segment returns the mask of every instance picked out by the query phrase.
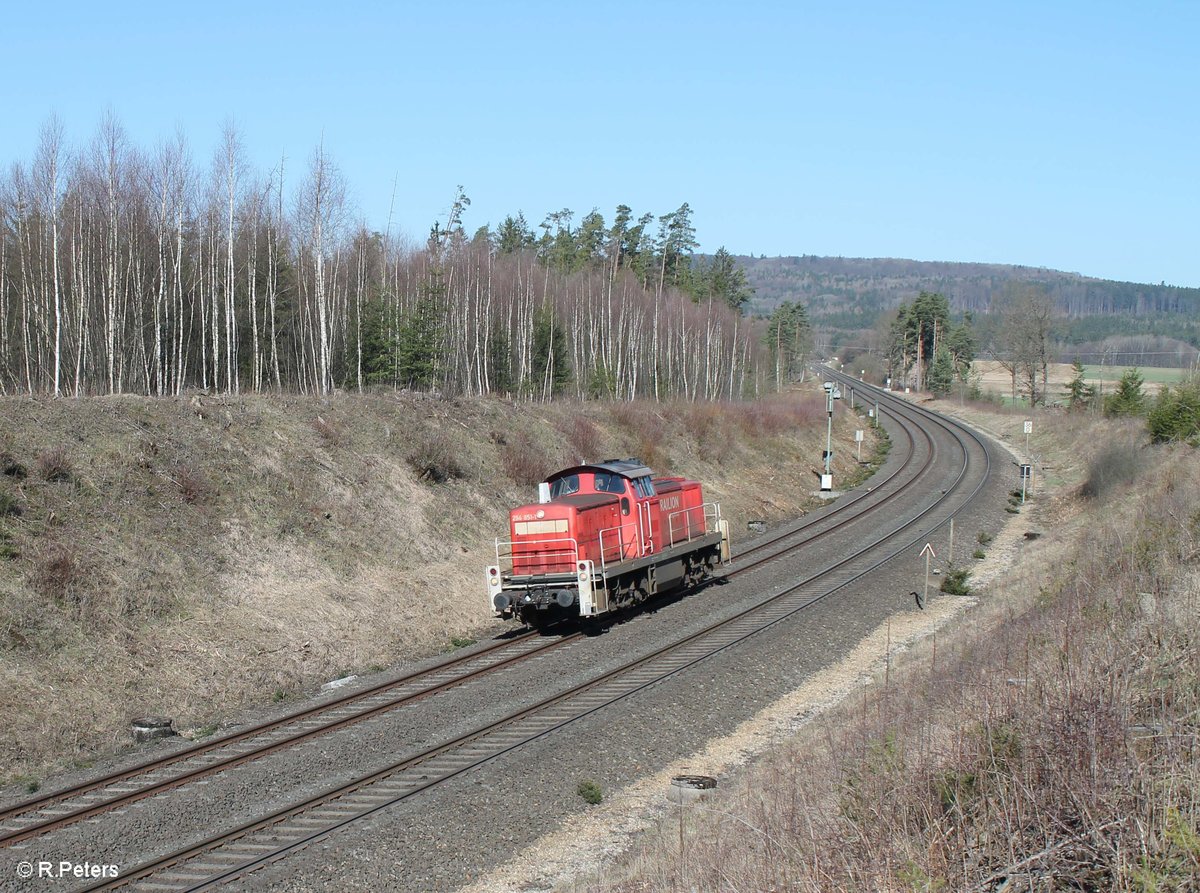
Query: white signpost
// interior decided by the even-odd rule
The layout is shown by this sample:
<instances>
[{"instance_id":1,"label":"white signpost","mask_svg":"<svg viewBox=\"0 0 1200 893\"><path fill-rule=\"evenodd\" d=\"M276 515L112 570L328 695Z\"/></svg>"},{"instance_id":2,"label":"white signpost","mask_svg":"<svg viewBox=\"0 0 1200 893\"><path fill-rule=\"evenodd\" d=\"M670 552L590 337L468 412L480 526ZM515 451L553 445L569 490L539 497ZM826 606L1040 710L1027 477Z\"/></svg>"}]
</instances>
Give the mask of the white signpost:
<instances>
[{"instance_id":1,"label":"white signpost","mask_svg":"<svg viewBox=\"0 0 1200 893\"><path fill-rule=\"evenodd\" d=\"M855 431L855 439L857 446L857 458L860 464L862 463L861 454L861 449L864 438L864 431L860 429Z\"/></svg>"},{"instance_id":2,"label":"white signpost","mask_svg":"<svg viewBox=\"0 0 1200 893\"><path fill-rule=\"evenodd\" d=\"M1033 424L1032 420L1024 420L1025 448L1025 463L1021 465L1022 495L1021 500L1023 506L1026 500L1026 486L1031 474L1031 470L1030 445L1029 441L1033 428Z\"/></svg>"}]
</instances>

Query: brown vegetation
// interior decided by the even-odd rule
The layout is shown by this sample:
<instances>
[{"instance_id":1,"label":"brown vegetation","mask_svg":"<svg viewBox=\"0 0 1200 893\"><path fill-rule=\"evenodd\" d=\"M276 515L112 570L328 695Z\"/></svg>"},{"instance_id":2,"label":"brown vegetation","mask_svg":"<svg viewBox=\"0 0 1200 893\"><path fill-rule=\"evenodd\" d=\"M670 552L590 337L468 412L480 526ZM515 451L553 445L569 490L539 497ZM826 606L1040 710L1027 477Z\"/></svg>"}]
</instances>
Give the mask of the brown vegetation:
<instances>
[{"instance_id":1,"label":"brown vegetation","mask_svg":"<svg viewBox=\"0 0 1200 893\"><path fill-rule=\"evenodd\" d=\"M71 463L66 451L63 447L54 447L38 454L36 458L36 466L41 479L51 482L71 481L73 472Z\"/></svg>"}]
</instances>

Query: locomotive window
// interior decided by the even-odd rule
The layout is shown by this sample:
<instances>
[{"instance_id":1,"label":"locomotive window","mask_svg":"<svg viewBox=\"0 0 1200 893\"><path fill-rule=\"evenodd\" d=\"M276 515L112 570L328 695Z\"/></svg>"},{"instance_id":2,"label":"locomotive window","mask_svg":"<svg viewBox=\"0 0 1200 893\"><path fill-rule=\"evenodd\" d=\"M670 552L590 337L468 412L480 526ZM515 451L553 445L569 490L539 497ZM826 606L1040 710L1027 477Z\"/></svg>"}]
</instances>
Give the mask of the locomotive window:
<instances>
[{"instance_id":1,"label":"locomotive window","mask_svg":"<svg viewBox=\"0 0 1200 893\"><path fill-rule=\"evenodd\" d=\"M523 522L514 522L514 533L519 536L558 533L567 533L568 523L566 519L550 519L546 520Z\"/></svg>"},{"instance_id":2,"label":"locomotive window","mask_svg":"<svg viewBox=\"0 0 1200 893\"><path fill-rule=\"evenodd\" d=\"M643 486L646 492L646 497L652 497L656 495L653 485L652 480L649 476L645 476L640 479L643 483Z\"/></svg>"},{"instance_id":3,"label":"locomotive window","mask_svg":"<svg viewBox=\"0 0 1200 893\"><path fill-rule=\"evenodd\" d=\"M551 498L556 499L560 497L570 495L579 491L579 478L577 474L572 474L557 479L551 485Z\"/></svg>"},{"instance_id":4,"label":"locomotive window","mask_svg":"<svg viewBox=\"0 0 1200 893\"><path fill-rule=\"evenodd\" d=\"M622 497L620 501L621 509L623 515L630 515L630 500L626 497Z\"/></svg>"},{"instance_id":5,"label":"locomotive window","mask_svg":"<svg viewBox=\"0 0 1200 893\"><path fill-rule=\"evenodd\" d=\"M625 488L624 479L617 475L613 475L602 472L597 472L594 477L594 485L596 492L625 493Z\"/></svg>"}]
</instances>

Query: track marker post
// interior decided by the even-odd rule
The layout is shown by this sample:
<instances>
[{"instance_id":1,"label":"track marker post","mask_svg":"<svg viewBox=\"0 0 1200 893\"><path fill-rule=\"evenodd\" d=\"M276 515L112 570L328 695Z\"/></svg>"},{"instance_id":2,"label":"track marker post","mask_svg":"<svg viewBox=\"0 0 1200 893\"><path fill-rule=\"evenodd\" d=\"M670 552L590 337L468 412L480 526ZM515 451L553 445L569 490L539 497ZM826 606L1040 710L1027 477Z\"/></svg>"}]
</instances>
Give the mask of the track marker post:
<instances>
[{"instance_id":1,"label":"track marker post","mask_svg":"<svg viewBox=\"0 0 1200 893\"><path fill-rule=\"evenodd\" d=\"M925 557L925 571L924 594L924 601L928 600L929 581L930 573L930 562L931 558L937 555L928 541L921 551L921 555Z\"/></svg>"}]
</instances>

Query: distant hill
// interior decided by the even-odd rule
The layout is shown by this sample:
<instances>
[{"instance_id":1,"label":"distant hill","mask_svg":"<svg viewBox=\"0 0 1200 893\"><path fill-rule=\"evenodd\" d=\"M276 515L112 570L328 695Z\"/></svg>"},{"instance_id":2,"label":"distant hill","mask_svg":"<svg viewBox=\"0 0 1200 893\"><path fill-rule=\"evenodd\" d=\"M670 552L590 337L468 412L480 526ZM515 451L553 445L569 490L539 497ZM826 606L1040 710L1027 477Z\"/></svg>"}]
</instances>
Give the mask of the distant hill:
<instances>
[{"instance_id":1,"label":"distant hill","mask_svg":"<svg viewBox=\"0 0 1200 893\"><path fill-rule=\"evenodd\" d=\"M1200 289L1105 280L1043 268L997 264L913 261L904 259L804 256L782 257L736 256L754 293L746 309L750 314L767 315L784 301L802 301L815 324L828 331L852 332L875 328L883 314L916 297L921 290L946 294L955 313L971 312L985 330L993 301L1016 288L1035 285L1051 296L1060 317L1057 333L1063 354L1082 348L1085 354L1111 347L1120 339L1118 350L1175 352L1176 347L1200 347ZM1140 340L1138 345L1127 343L1132 337Z\"/></svg>"},{"instance_id":2,"label":"distant hill","mask_svg":"<svg viewBox=\"0 0 1200 893\"><path fill-rule=\"evenodd\" d=\"M922 290L939 292L949 297L954 310L980 313L988 311L992 298L1014 284L1031 284L1046 289L1062 313L1072 317L1099 314L1200 314L1200 289L1111 281L1042 268L995 264L934 262L887 258L806 257L736 257L755 293L751 303L752 312L769 312L785 300L803 300L813 317L848 311L871 315L914 297Z\"/></svg>"}]
</instances>

